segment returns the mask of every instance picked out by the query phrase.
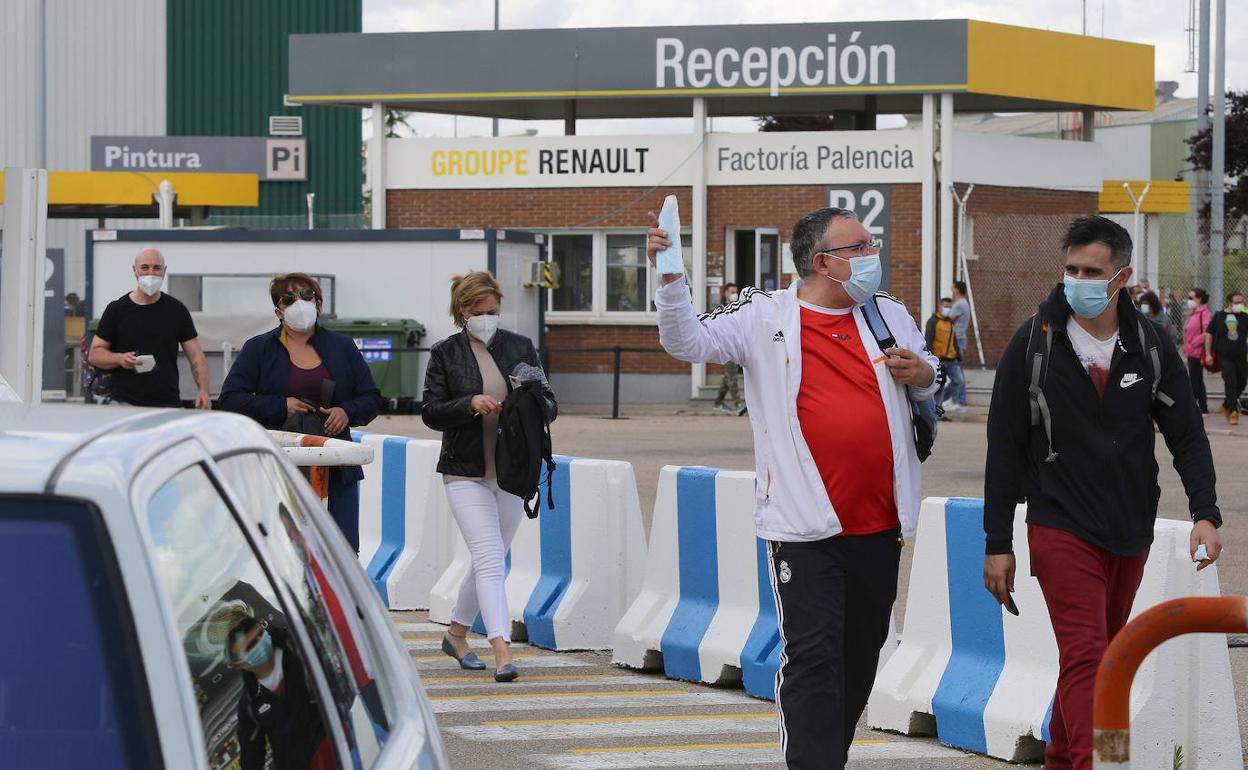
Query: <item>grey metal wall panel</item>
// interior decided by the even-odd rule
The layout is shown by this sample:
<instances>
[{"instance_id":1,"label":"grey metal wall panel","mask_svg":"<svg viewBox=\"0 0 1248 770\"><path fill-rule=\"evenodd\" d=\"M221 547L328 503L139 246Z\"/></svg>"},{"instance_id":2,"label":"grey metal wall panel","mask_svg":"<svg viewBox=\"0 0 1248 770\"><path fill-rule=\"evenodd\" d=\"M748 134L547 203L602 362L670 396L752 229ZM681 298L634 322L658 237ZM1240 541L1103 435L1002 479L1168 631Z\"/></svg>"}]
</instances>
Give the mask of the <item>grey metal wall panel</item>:
<instances>
[{"instance_id":1,"label":"grey metal wall panel","mask_svg":"<svg viewBox=\"0 0 1248 770\"><path fill-rule=\"evenodd\" d=\"M42 90L39 68L40 54L40 40L41 0L6 0L0 3L0 74L0 121L0 167L38 164L39 144L37 121L32 118L37 114L39 94Z\"/></svg>"},{"instance_id":2,"label":"grey metal wall panel","mask_svg":"<svg viewBox=\"0 0 1248 770\"><path fill-rule=\"evenodd\" d=\"M50 170L86 170L90 168L90 137L97 134L164 135L166 114L166 0L2 0L0 8L0 105L0 165L39 165L41 133L46 142L46 167ZM81 294L85 283L84 232L96 225L92 220L49 221L47 246L65 249L66 290ZM151 226L151 221L109 220L108 227ZM46 114L41 120L39 96L46 98ZM46 60L46 73L40 73L40 60Z\"/></svg>"}]
</instances>

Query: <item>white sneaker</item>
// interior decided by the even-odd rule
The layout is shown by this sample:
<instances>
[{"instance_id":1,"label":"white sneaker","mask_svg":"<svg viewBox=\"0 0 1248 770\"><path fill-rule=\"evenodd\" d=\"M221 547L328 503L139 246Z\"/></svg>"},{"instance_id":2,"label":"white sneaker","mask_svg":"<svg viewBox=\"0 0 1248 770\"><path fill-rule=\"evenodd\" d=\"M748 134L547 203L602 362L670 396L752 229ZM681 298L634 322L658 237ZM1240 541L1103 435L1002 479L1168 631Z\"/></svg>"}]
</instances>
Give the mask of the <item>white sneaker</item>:
<instances>
[{"instance_id":1,"label":"white sneaker","mask_svg":"<svg viewBox=\"0 0 1248 770\"><path fill-rule=\"evenodd\" d=\"M947 406L945 408L945 412L952 412L956 413L965 411L965 406L950 402L947 402Z\"/></svg>"}]
</instances>

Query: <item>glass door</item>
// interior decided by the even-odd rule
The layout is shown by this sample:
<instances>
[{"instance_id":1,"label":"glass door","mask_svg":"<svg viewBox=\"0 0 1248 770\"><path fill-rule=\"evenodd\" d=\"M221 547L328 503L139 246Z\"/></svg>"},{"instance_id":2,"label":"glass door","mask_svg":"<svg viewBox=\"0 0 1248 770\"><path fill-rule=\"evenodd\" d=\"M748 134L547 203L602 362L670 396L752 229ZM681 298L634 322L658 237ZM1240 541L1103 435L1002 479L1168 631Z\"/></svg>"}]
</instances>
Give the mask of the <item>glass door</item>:
<instances>
[{"instance_id":1,"label":"glass door","mask_svg":"<svg viewBox=\"0 0 1248 770\"><path fill-rule=\"evenodd\" d=\"M741 288L752 286L767 291L774 291L780 288L781 271L782 264L779 231L775 228L733 229L729 242L732 248L732 258L728 261L732 271L726 280L734 282Z\"/></svg>"}]
</instances>

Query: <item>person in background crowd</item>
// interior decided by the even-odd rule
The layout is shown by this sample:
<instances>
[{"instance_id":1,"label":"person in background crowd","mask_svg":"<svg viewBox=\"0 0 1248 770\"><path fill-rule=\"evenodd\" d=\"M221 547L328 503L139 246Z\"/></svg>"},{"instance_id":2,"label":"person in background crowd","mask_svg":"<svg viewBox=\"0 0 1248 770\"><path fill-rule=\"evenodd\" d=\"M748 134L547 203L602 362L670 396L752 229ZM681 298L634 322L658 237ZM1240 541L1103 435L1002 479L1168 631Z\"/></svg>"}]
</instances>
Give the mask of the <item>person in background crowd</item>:
<instances>
[{"instance_id":1,"label":"person in background crowd","mask_svg":"<svg viewBox=\"0 0 1248 770\"><path fill-rule=\"evenodd\" d=\"M880 243L849 209L821 208L802 217L794 227L791 241L792 261L803 278L783 291L746 290L737 302L700 317L695 311L683 274L661 274L656 299L660 343L674 359L694 363L742 363L757 461L756 534L767 542L770 579L777 603L782 648L776 690L782 752L790 770L837 770L844 768L857 724L870 694L896 594L902 538L916 532L922 474L913 437L910 402L931 398L937 387L938 364L902 302L877 291L881 276ZM898 345L881 351L864 314L864 304L873 302ZM671 242L651 211L646 254L651 264Z\"/></svg>"},{"instance_id":2,"label":"person in background crowd","mask_svg":"<svg viewBox=\"0 0 1248 770\"><path fill-rule=\"evenodd\" d=\"M722 381L714 403L714 407L723 411L734 412L739 416L746 414L746 408L741 395L741 369L739 365L731 361L724 364ZM724 307L733 304L738 300L739 295L736 283L728 283L722 288L719 307ZM731 400L731 406L725 402L726 398Z\"/></svg>"},{"instance_id":3,"label":"person in background crowd","mask_svg":"<svg viewBox=\"0 0 1248 770\"><path fill-rule=\"evenodd\" d=\"M963 370L961 357L967 349L968 337L968 329L971 319L971 309L968 297L967 284L963 281L955 281L952 288L952 297L953 303L947 316L953 323L959 355L957 360L943 364L946 381L943 394L946 400L943 404L945 411L959 412L965 409L967 401L965 374Z\"/></svg>"},{"instance_id":4,"label":"person in background crowd","mask_svg":"<svg viewBox=\"0 0 1248 770\"><path fill-rule=\"evenodd\" d=\"M1245 311L1243 293L1234 290L1227 295L1225 309L1213 315L1206 332L1205 348L1207 364L1211 367L1219 365L1224 383L1224 401L1218 411L1224 414L1229 424L1239 425L1239 402L1248 378L1248 315Z\"/></svg>"},{"instance_id":5,"label":"person in background crowd","mask_svg":"<svg viewBox=\"0 0 1248 770\"><path fill-rule=\"evenodd\" d=\"M1012 607L1016 564L1013 539L1016 504L1025 500L1031 569L1042 590L1058 645L1059 672L1045 756L1045 767L1093 770L1093 684L1108 643L1128 620L1153 539L1159 496L1154 424L1164 438L1186 492L1193 526L1188 549L1193 562L1204 545L1199 570L1219 559L1221 515L1216 501L1215 470L1209 443L1178 350L1150 331L1123 290L1131 279L1131 238L1123 227L1102 216L1075 218L1062 241L1064 276L1033 317L1022 324L1004 350L998 367L989 414L984 493L985 587L1003 606ZM1043 418L1040 426L1031 425L1034 361L1027 360L1033 328L1043 351L1044 336L1052 334L1037 406ZM1157 346L1161 366L1154 372L1147 348ZM1153 397L1152 377L1158 378L1158 392L1171 401Z\"/></svg>"},{"instance_id":6,"label":"person in background crowd","mask_svg":"<svg viewBox=\"0 0 1248 770\"><path fill-rule=\"evenodd\" d=\"M1188 314L1184 327L1183 351L1187 361L1189 375L1192 386L1193 394L1202 413L1209 413L1204 377L1204 363L1206 331L1212 318L1212 314L1208 306L1209 295L1203 288L1194 288L1189 291L1186 305Z\"/></svg>"},{"instance_id":7,"label":"person in background crowd","mask_svg":"<svg viewBox=\"0 0 1248 770\"><path fill-rule=\"evenodd\" d=\"M282 429L292 417L303 413L323 416L323 435L350 441L349 427L367 425L380 414L381 396L365 360L352 338L329 330L316 323L324 301L320 284L306 272L277 275L270 283L270 295L278 325L275 329L247 340L226 377L218 402L220 409L250 416L268 429ZM330 470L327 508L354 551L359 552L359 481L365 477L360 466L339 466ZM320 405L324 391L329 390L330 406Z\"/></svg>"},{"instance_id":8,"label":"person in background crowd","mask_svg":"<svg viewBox=\"0 0 1248 770\"><path fill-rule=\"evenodd\" d=\"M132 269L138 287L108 304L102 315L88 354L88 363L100 370L112 370L111 387L111 403L151 407L181 407L177 353L179 343L187 357L198 389L194 406L203 409L212 409L212 403L208 390L208 365L191 316L185 305L175 298L161 291L166 273L166 260L156 248L145 248L136 255Z\"/></svg>"},{"instance_id":9,"label":"person in background crowd","mask_svg":"<svg viewBox=\"0 0 1248 770\"><path fill-rule=\"evenodd\" d=\"M1162 302L1159 296L1149 289L1140 293L1136 300L1137 307L1141 314L1154 324L1162 338L1169 341L1174 341L1174 336L1169 324L1168 317L1164 310Z\"/></svg>"},{"instance_id":10,"label":"person in background crowd","mask_svg":"<svg viewBox=\"0 0 1248 770\"><path fill-rule=\"evenodd\" d=\"M925 326L925 337L929 351L939 359L942 372L948 372L950 367L958 367L962 356L957 344L953 323L949 318L953 303L952 298L944 297ZM936 402L939 406L944 403L945 392L949 387L949 380L946 374L936 396ZM938 417L938 421L950 421L949 417L942 410Z\"/></svg>"},{"instance_id":11,"label":"person in background crowd","mask_svg":"<svg viewBox=\"0 0 1248 770\"><path fill-rule=\"evenodd\" d=\"M471 568L461 587L441 649L464 669L479 670L486 667L470 649L466 636L479 611L496 660L495 681L507 683L520 677L510 646L510 623L505 586L505 554L524 516L524 500L499 488L496 478L495 455L499 418L510 388L507 379L526 366L540 370L541 363L531 339L500 328L502 290L490 272L475 271L452 278L450 314L461 331L433 345L426 373L422 415L425 425L444 434L437 471L442 474L451 510L471 554ZM548 421L557 418L557 403L548 383L542 382Z\"/></svg>"},{"instance_id":12,"label":"person in background crowd","mask_svg":"<svg viewBox=\"0 0 1248 770\"><path fill-rule=\"evenodd\" d=\"M79 296L73 292L66 294L64 299L65 307L65 317L82 317L84 311L82 302Z\"/></svg>"},{"instance_id":13,"label":"person in background crowd","mask_svg":"<svg viewBox=\"0 0 1248 770\"><path fill-rule=\"evenodd\" d=\"M1176 344L1182 345L1183 340L1183 331L1185 315L1185 306L1177 298L1173 289L1167 289L1163 297L1164 312L1168 320L1168 324Z\"/></svg>"}]
</instances>

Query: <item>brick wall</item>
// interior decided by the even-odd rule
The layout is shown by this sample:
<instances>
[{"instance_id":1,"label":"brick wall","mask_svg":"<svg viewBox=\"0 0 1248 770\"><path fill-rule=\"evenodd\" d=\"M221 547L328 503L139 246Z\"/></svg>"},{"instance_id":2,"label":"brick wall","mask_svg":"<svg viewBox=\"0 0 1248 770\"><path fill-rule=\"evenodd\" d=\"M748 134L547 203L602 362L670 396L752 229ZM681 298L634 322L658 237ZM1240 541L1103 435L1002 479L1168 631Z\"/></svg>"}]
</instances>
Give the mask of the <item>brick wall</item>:
<instances>
[{"instance_id":1,"label":"brick wall","mask_svg":"<svg viewBox=\"0 0 1248 770\"><path fill-rule=\"evenodd\" d=\"M1063 265L1060 240L1070 220L1077 216L1097 213L1098 193L997 187L975 185L966 208L973 223L973 259L968 260L971 289L975 300L986 362L993 366L1021 321L1035 312L1038 305L1061 279ZM967 360L978 364L973 327L969 332ZM958 185L958 192L963 195L966 186ZM941 287L941 295L948 293L950 287ZM897 211L895 187L893 210Z\"/></svg>"},{"instance_id":2,"label":"brick wall","mask_svg":"<svg viewBox=\"0 0 1248 770\"><path fill-rule=\"evenodd\" d=\"M638 227L646 225L646 211L658 211L666 194L674 191L687 222L692 209L691 188L681 187L646 192L638 188L508 189L492 190L390 190L387 194L387 226L397 228L519 228L536 230L572 228ZM819 185L708 187L707 273L712 277L723 276L728 228L777 228L786 243L798 218L826 203L826 187ZM886 234L891 252L890 289L918 313L920 241L919 185L892 185L892 221ZM655 326L586 325L550 325L547 335L547 347L660 347ZM551 356L551 367L554 372L612 372L612 354L558 354ZM627 373L685 373L689 367L662 354L623 354L621 370Z\"/></svg>"},{"instance_id":3,"label":"brick wall","mask_svg":"<svg viewBox=\"0 0 1248 770\"><path fill-rule=\"evenodd\" d=\"M549 360L552 371L562 373L613 373L613 353L579 353L557 352L561 348L608 348L617 347L661 350L657 326L651 325L628 326L612 325L552 325L547 328L546 347L552 350ZM689 364L678 361L663 352L653 353L622 353L621 358L621 373L680 374L689 372Z\"/></svg>"}]
</instances>

